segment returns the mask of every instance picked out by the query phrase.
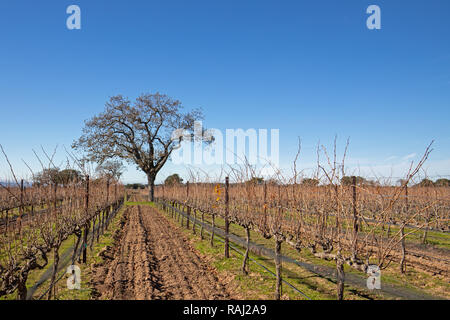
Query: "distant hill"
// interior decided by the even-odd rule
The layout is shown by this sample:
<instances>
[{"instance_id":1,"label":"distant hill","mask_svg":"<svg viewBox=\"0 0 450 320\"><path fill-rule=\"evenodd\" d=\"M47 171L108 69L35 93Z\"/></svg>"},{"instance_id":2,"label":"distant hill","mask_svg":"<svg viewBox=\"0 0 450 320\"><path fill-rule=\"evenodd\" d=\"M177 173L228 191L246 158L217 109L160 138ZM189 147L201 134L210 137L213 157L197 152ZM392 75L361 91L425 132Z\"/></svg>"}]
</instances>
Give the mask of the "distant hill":
<instances>
[{"instance_id":1,"label":"distant hill","mask_svg":"<svg viewBox=\"0 0 450 320\"><path fill-rule=\"evenodd\" d=\"M2 186L9 187L13 187L18 185L13 181L0 181L0 183ZM32 186L32 182L24 181L24 186L26 187L30 187ZM20 184L20 181L19 182Z\"/></svg>"}]
</instances>

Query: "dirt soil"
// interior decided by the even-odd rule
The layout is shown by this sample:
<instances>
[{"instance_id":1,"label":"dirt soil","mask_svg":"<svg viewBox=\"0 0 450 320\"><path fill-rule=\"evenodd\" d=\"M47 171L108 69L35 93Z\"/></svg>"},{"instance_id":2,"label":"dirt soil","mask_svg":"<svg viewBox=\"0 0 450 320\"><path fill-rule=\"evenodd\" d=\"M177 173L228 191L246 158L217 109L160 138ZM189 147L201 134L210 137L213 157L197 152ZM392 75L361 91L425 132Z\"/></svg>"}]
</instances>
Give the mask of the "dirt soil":
<instances>
[{"instance_id":1,"label":"dirt soil","mask_svg":"<svg viewBox=\"0 0 450 320\"><path fill-rule=\"evenodd\" d=\"M104 264L94 269L93 283L99 299L109 299L120 300L181 299L185 300L198 299L206 300L227 299L234 299L217 276L216 270L203 261L199 253L194 250L181 232L175 227L159 212L154 208L147 206L133 206L126 211L126 222L117 237L117 245L101 255L106 259Z\"/></svg>"}]
</instances>

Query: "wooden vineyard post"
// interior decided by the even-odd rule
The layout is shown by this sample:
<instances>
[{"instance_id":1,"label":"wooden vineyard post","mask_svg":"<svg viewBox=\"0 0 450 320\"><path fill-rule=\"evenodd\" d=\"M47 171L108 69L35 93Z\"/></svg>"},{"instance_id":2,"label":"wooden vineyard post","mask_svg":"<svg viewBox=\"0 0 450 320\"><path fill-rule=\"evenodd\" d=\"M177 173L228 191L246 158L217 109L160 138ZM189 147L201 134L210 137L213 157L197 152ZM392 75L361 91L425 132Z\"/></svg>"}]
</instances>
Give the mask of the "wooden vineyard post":
<instances>
[{"instance_id":1,"label":"wooden vineyard post","mask_svg":"<svg viewBox=\"0 0 450 320\"><path fill-rule=\"evenodd\" d=\"M186 228L189 229L190 227L190 206L188 205L189 197L189 181L187 181L186 184L186 199L187 203L186 210L187 217Z\"/></svg>"},{"instance_id":2,"label":"wooden vineyard post","mask_svg":"<svg viewBox=\"0 0 450 320\"><path fill-rule=\"evenodd\" d=\"M172 220L174 217L174 208L175 204L173 200L170 207L170 212Z\"/></svg>"},{"instance_id":3,"label":"wooden vineyard post","mask_svg":"<svg viewBox=\"0 0 450 320\"><path fill-rule=\"evenodd\" d=\"M400 241L401 247L401 254L400 269L401 273L405 273L406 271L406 252L405 235L404 230L406 217L402 218L402 223L400 232L401 242ZM409 215L408 214L409 209L408 192L408 187L406 183L405 185L405 216Z\"/></svg>"},{"instance_id":4,"label":"wooden vineyard post","mask_svg":"<svg viewBox=\"0 0 450 320\"><path fill-rule=\"evenodd\" d=\"M339 300L343 300L344 296L345 272L344 274L344 260L342 257L340 252L338 252L336 260L337 283L337 299Z\"/></svg>"},{"instance_id":5,"label":"wooden vineyard post","mask_svg":"<svg viewBox=\"0 0 450 320\"><path fill-rule=\"evenodd\" d=\"M282 296L282 281L281 248L282 244L281 227L282 205L281 196L281 187L282 186L278 185L278 211L275 224L275 231L276 229L275 238L275 254L276 276L276 288L275 299L280 300Z\"/></svg>"},{"instance_id":6,"label":"wooden vineyard post","mask_svg":"<svg viewBox=\"0 0 450 320\"><path fill-rule=\"evenodd\" d=\"M181 210L179 215L180 217L181 223L181 227L184 227L184 217L185 207L187 206L183 205L181 207L180 205L180 210Z\"/></svg>"},{"instance_id":7,"label":"wooden vineyard post","mask_svg":"<svg viewBox=\"0 0 450 320\"><path fill-rule=\"evenodd\" d=\"M265 233L267 226L267 185L265 181L264 182L264 187L263 191L264 195L264 205L263 212L264 210L263 225L263 229Z\"/></svg>"},{"instance_id":8,"label":"wooden vineyard post","mask_svg":"<svg viewBox=\"0 0 450 320\"><path fill-rule=\"evenodd\" d=\"M282 274L281 265L281 247L282 241L276 237L275 257L276 271L276 289L275 298L276 300L280 300L282 295L282 277L281 272Z\"/></svg>"},{"instance_id":9,"label":"wooden vineyard post","mask_svg":"<svg viewBox=\"0 0 450 320\"><path fill-rule=\"evenodd\" d=\"M24 196L24 181L25 180L21 179L20 190L20 199L21 213L23 213Z\"/></svg>"},{"instance_id":10,"label":"wooden vineyard post","mask_svg":"<svg viewBox=\"0 0 450 320\"><path fill-rule=\"evenodd\" d=\"M205 212L201 211L201 220L202 222L200 230L200 235L202 241L204 238L203 232L204 228L204 213Z\"/></svg>"},{"instance_id":11,"label":"wooden vineyard post","mask_svg":"<svg viewBox=\"0 0 450 320\"><path fill-rule=\"evenodd\" d=\"M408 193L408 186L406 183L405 188L405 196L406 212L410 211L409 210L409 206Z\"/></svg>"},{"instance_id":12,"label":"wooden vineyard post","mask_svg":"<svg viewBox=\"0 0 450 320\"><path fill-rule=\"evenodd\" d=\"M400 229L401 245L401 254L400 269L401 273L405 273L406 269L406 263L405 259L406 255L405 241L404 228L405 223L402 223L401 230Z\"/></svg>"},{"instance_id":13,"label":"wooden vineyard post","mask_svg":"<svg viewBox=\"0 0 450 320\"><path fill-rule=\"evenodd\" d=\"M211 233L210 242L211 247L214 247L214 243L215 229L215 214L213 213L211 213L212 221L212 229Z\"/></svg>"},{"instance_id":14,"label":"wooden vineyard post","mask_svg":"<svg viewBox=\"0 0 450 320\"><path fill-rule=\"evenodd\" d=\"M248 224L245 226L246 234L246 248L245 255L244 255L242 267L241 267L243 274L247 275L248 273L247 268L248 270L248 261L250 245L250 228Z\"/></svg>"},{"instance_id":15,"label":"wooden vineyard post","mask_svg":"<svg viewBox=\"0 0 450 320\"><path fill-rule=\"evenodd\" d=\"M229 177L226 177L225 180L225 235L224 250L225 258L229 258Z\"/></svg>"},{"instance_id":16,"label":"wooden vineyard post","mask_svg":"<svg viewBox=\"0 0 450 320\"><path fill-rule=\"evenodd\" d=\"M21 179L20 190L20 199L19 216L19 234L21 234L22 226L22 218L24 211L24 199L23 201L24 195L24 181L25 180Z\"/></svg>"},{"instance_id":17,"label":"wooden vineyard post","mask_svg":"<svg viewBox=\"0 0 450 320\"><path fill-rule=\"evenodd\" d=\"M34 204L32 200L31 205L30 212L31 216L34 216Z\"/></svg>"},{"instance_id":18,"label":"wooden vineyard post","mask_svg":"<svg viewBox=\"0 0 450 320\"><path fill-rule=\"evenodd\" d=\"M54 187L54 191L53 189L54 195L54 199L53 203L54 209L55 211L57 207L57 189L58 185L55 181Z\"/></svg>"},{"instance_id":19,"label":"wooden vineyard post","mask_svg":"<svg viewBox=\"0 0 450 320\"><path fill-rule=\"evenodd\" d=\"M357 211L357 199L356 180L356 176L353 176L352 190L353 196L353 246L353 250L352 255L353 253L353 258L356 258L357 247L358 229L359 229Z\"/></svg>"},{"instance_id":20,"label":"wooden vineyard post","mask_svg":"<svg viewBox=\"0 0 450 320\"><path fill-rule=\"evenodd\" d=\"M83 246L82 251L83 249L82 258L82 262L85 263L87 262L87 243L89 228L89 222L87 222L85 226L85 228L83 236ZM89 176L86 176L86 180L85 199L85 212L86 216L88 215L89 201Z\"/></svg>"},{"instance_id":21,"label":"wooden vineyard post","mask_svg":"<svg viewBox=\"0 0 450 320\"><path fill-rule=\"evenodd\" d=\"M193 216L194 214L192 229L194 236L196 233L196 227L195 229L196 223L196 212L197 214L195 207L193 210Z\"/></svg>"},{"instance_id":22,"label":"wooden vineyard post","mask_svg":"<svg viewBox=\"0 0 450 320\"><path fill-rule=\"evenodd\" d=\"M106 219L105 218L107 210L108 209L102 209L99 213L99 221L97 231L97 244L99 241L100 233L103 234L104 232L104 224ZM108 208L109 196L109 182L110 184L109 177L106 181L106 201L105 203Z\"/></svg>"},{"instance_id":23,"label":"wooden vineyard post","mask_svg":"<svg viewBox=\"0 0 450 320\"><path fill-rule=\"evenodd\" d=\"M106 230L108 230L108 223L109 225L108 219L111 213L114 209L113 204L110 209L108 211L106 219ZM114 185L114 203L117 203L118 199L117 198L117 181Z\"/></svg>"},{"instance_id":24,"label":"wooden vineyard post","mask_svg":"<svg viewBox=\"0 0 450 320\"><path fill-rule=\"evenodd\" d=\"M106 203L110 202L109 201L109 192L110 182L109 177L106 182Z\"/></svg>"},{"instance_id":25,"label":"wooden vineyard post","mask_svg":"<svg viewBox=\"0 0 450 320\"><path fill-rule=\"evenodd\" d=\"M108 214L111 208L110 209L109 202L109 195L110 181L111 180L107 179L106 194L106 204L107 206L102 214L102 233L104 233L105 227L106 222L108 218Z\"/></svg>"}]
</instances>

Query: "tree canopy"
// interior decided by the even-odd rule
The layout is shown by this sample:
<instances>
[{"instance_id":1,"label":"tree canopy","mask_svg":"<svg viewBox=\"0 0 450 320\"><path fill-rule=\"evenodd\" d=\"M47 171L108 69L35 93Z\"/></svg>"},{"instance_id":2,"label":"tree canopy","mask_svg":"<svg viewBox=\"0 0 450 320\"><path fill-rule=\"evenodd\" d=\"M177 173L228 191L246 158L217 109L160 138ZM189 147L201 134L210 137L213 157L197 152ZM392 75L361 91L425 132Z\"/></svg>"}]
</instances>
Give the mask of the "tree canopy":
<instances>
[{"instance_id":1,"label":"tree canopy","mask_svg":"<svg viewBox=\"0 0 450 320\"><path fill-rule=\"evenodd\" d=\"M119 180L125 169L121 161L118 161L108 160L103 163L97 166L96 170L99 175L109 180Z\"/></svg>"},{"instance_id":2,"label":"tree canopy","mask_svg":"<svg viewBox=\"0 0 450 320\"><path fill-rule=\"evenodd\" d=\"M353 180L354 176L344 176L343 178L342 176L341 183L344 185L351 185L353 184ZM357 185L364 184L368 181L364 178L360 176L356 176L356 183Z\"/></svg>"},{"instance_id":3,"label":"tree canopy","mask_svg":"<svg viewBox=\"0 0 450 320\"><path fill-rule=\"evenodd\" d=\"M181 184L183 183L183 179L177 174L176 173L169 176L165 179L165 185L172 185Z\"/></svg>"},{"instance_id":4,"label":"tree canopy","mask_svg":"<svg viewBox=\"0 0 450 320\"><path fill-rule=\"evenodd\" d=\"M434 186L434 182L431 180L426 178L421 181L421 182L417 184L417 186L424 187L430 187Z\"/></svg>"},{"instance_id":5,"label":"tree canopy","mask_svg":"<svg viewBox=\"0 0 450 320\"><path fill-rule=\"evenodd\" d=\"M450 181L449 179L441 178L442 179L437 179L434 184L435 186L442 187L449 187L450 185Z\"/></svg>"},{"instance_id":6,"label":"tree canopy","mask_svg":"<svg viewBox=\"0 0 450 320\"><path fill-rule=\"evenodd\" d=\"M318 179L310 178L304 178L301 183L302 185L311 186L315 186L319 185L320 181Z\"/></svg>"},{"instance_id":7,"label":"tree canopy","mask_svg":"<svg viewBox=\"0 0 450 320\"><path fill-rule=\"evenodd\" d=\"M142 184L138 183L134 183L132 184L127 184L125 187L128 189L135 189L133 190L141 189L145 189L146 186Z\"/></svg>"},{"instance_id":8,"label":"tree canopy","mask_svg":"<svg viewBox=\"0 0 450 320\"><path fill-rule=\"evenodd\" d=\"M39 186L52 185L67 185L72 182L77 181L81 179L81 174L77 170L71 169L67 169L61 170L58 168L48 168L34 175L33 179L33 183Z\"/></svg>"},{"instance_id":9,"label":"tree canopy","mask_svg":"<svg viewBox=\"0 0 450 320\"><path fill-rule=\"evenodd\" d=\"M194 131L194 122L203 118L202 112L197 108L186 113L180 101L171 98L163 94L156 93L154 94L142 94L133 102L120 95L114 96L107 102L104 111L85 122L82 136L73 143L73 148L84 151L88 159L101 164L108 159L122 159L135 165L147 175L149 187L149 197L152 202L154 198L154 184L157 174L167 161L173 150L178 147L180 143L186 136L180 134L176 139L172 139L173 131L178 130L183 130L190 133Z\"/></svg>"},{"instance_id":10,"label":"tree canopy","mask_svg":"<svg viewBox=\"0 0 450 320\"><path fill-rule=\"evenodd\" d=\"M421 187L449 187L450 185L450 180L448 179L442 178L438 179L434 182L431 180L427 178L423 178L417 185L416 183L416 186Z\"/></svg>"},{"instance_id":11,"label":"tree canopy","mask_svg":"<svg viewBox=\"0 0 450 320\"><path fill-rule=\"evenodd\" d=\"M264 178L260 177L252 177L251 179L247 181L248 184L259 185L263 184L264 182Z\"/></svg>"}]
</instances>

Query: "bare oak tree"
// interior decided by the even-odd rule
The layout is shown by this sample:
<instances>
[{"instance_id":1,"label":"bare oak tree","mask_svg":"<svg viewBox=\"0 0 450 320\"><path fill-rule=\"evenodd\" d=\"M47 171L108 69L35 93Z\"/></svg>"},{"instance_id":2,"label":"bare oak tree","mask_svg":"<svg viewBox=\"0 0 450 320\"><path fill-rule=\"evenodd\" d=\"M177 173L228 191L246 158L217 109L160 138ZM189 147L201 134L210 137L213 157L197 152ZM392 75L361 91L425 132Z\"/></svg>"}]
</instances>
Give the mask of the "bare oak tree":
<instances>
[{"instance_id":1,"label":"bare oak tree","mask_svg":"<svg viewBox=\"0 0 450 320\"><path fill-rule=\"evenodd\" d=\"M203 114L198 108L188 112L183 112L183 107L180 101L171 98L163 94L143 94L132 103L121 95L114 96L106 103L105 111L85 122L82 136L72 144L73 148L83 150L89 160L102 163L108 159L123 159L129 163L134 164L147 175L149 188L149 200L154 202L154 185L157 174L167 161L173 150L179 146L185 135L178 135L176 139L172 139L172 135L175 130L180 130L190 133L194 131L194 122L203 118Z\"/></svg>"}]
</instances>

